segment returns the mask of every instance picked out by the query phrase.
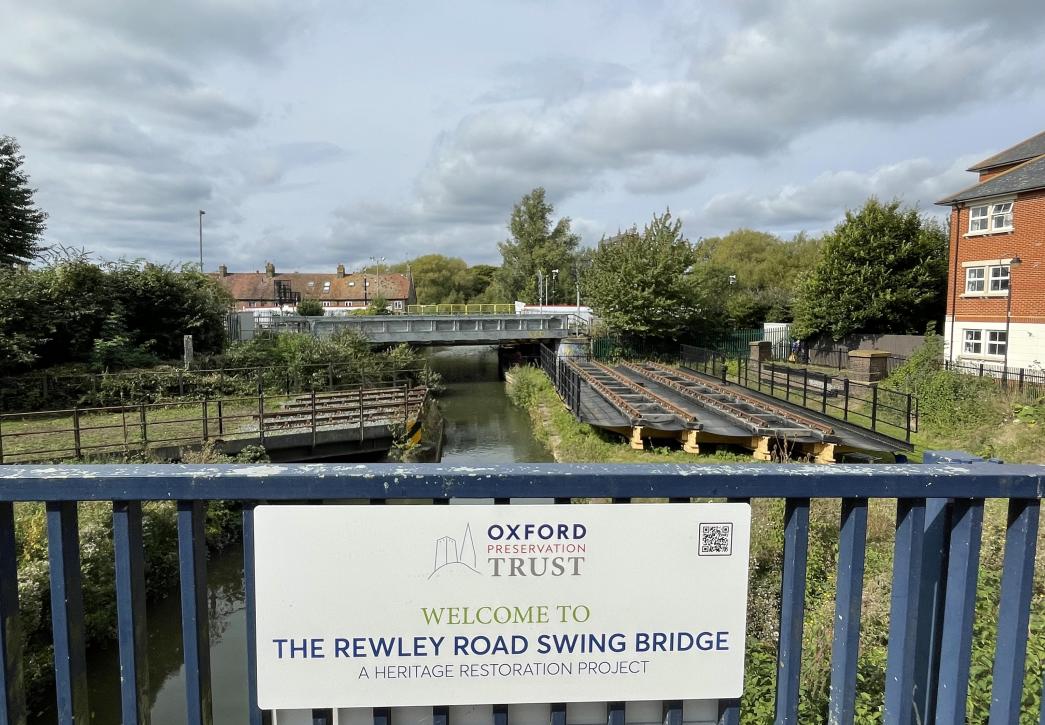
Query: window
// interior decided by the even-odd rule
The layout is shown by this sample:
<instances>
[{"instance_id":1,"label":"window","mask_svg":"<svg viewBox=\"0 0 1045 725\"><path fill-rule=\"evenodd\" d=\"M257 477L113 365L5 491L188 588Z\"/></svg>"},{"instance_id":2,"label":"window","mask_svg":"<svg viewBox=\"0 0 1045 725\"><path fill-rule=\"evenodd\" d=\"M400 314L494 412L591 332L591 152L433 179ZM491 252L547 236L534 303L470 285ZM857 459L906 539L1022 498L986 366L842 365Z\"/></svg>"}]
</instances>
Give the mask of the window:
<instances>
[{"instance_id":1,"label":"window","mask_svg":"<svg viewBox=\"0 0 1045 725\"><path fill-rule=\"evenodd\" d=\"M331 286L331 282L327 281L323 283L323 292L325 293L329 293Z\"/></svg>"},{"instance_id":2,"label":"window","mask_svg":"<svg viewBox=\"0 0 1045 725\"><path fill-rule=\"evenodd\" d=\"M965 292L970 293L983 292L985 288L985 267L971 267L966 269L966 285Z\"/></svg>"},{"instance_id":3,"label":"window","mask_svg":"<svg viewBox=\"0 0 1045 725\"><path fill-rule=\"evenodd\" d=\"M1010 270L1008 265L994 266L990 267L990 292L1006 292L1009 288L1009 276Z\"/></svg>"},{"instance_id":4,"label":"window","mask_svg":"<svg viewBox=\"0 0 1045 725\"><path fill-rule=\"evenodd\" d=\"M1006 202L993 205L991 213L991 228L995 230L1011 229L1013 225L1012 212L1013 202Z\"/></svg>"},{"instance_id":5,"label":"window","mask_svg":"<svg viewBox=\"0 0 1045 725\"><path fill-rule=\"evenodd\" d=\"M403 302L400 300L394 300L393 305L394 309L402 310L403 308Z\"/></svg>"},{"instance_id":6,"label":"window","mask_svg":"<svg viewBox=\"0 0 1045 725\"><path fill-rule=\"evenodd\" d=\"M975 356L996 356L1000 357L1006 355L1007 341L1007 333L1003 330L982 330L964 329L963 353ZM984 339L986 335L986 350L984 350Z\"/></svg>"},{"instance_id":7,"label":"window","mask_svg":"<svg viewBox=\"0 0 1045 725\"><path fill-rule=\"evenodd\" d=\"M331 302L329 301L323 301L322 304L323 307L327 307L331 306Z\"/></svg>"},{"instance_id":8,"label":"window","mask_svg":"<svg viewBox=\"0 0 1045 725\"><path fill-rule=\"evenodd\" d=\"M1007 333L1004 331L988 331L988 348L987 353L990 355L1005 355L1007 346Z\"/></svg>"},{"instance_id":9,"label":"window","mask_svg":"<svg viewBox=\"0 0 1045 725\"><path fill-rule=\"evenodd\" d=\"M989 223L989 206L973 207L970 211L970 221L969 232L987 231Z\"/></svg>"},{"instance_id":10,"label":"window","mask_svg":"<svg viewBox=\"0 0 1045 725\"><path fill-rule=\"evenodd\" d=\"M982 351L982 330L965 330L964 337L964 343L963 352L973 354L980 354Z\"/></svg>"},{"instance_id":11,"label":"window","mask_svg":"<svg viewBox=\"0 0 1045 725\"><path fill-rule=\"evenodd\" d=\"M1011 231L1013 227L1013 201L1007 201L987 205L983 205L970 208L969 227L969 234Z\"/></svg>"}]
</instances>

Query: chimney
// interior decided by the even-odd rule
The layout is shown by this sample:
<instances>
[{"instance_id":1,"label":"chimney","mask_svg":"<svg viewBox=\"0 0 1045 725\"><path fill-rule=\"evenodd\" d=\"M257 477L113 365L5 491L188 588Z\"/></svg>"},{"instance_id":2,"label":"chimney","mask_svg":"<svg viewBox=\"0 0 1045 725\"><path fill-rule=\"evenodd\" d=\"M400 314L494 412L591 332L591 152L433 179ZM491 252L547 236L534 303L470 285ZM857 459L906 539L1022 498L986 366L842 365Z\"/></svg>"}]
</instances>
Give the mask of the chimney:
<instances>
[{"instance_id":1,"label":"chimney","mask_svg":"<svg viewBox=\"0 0 1045 725\"><path fill-rule=\"evenodd\" d=\"M218 269L219 275L221 277L227 277L228 275L228 270L226 265L220 265Z\"/></svg>"},{"instance_id":2,"label":"chimney","mask_svg":"<svg viewBox=\"0 0 1045 725\"><path fill-rule=\"evenodd\" d=\"M337 266L337 278L345 278L345 267L342 263Z\"/></svg>"},{"instance_id":3,"label":"chimney","mask_svg":"<svg viewBox=\"0 0 1045 725\"><path fill-rule=\"evenodd\" d=\"M266 262L266 275L273 278L276 274L274 263Z\"/></svg>"}]
</instances>

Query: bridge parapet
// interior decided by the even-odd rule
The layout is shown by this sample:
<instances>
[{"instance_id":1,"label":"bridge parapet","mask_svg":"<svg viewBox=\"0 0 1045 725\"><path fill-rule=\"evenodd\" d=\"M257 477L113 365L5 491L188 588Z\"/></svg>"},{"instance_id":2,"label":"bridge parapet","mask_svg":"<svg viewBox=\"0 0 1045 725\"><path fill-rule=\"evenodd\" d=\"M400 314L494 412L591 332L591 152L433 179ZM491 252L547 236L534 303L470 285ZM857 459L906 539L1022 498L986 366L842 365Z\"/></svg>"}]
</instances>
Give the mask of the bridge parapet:
<instances>
[{"instance_id":1,"label":"bridge parapet","mask_svg":"<svg viewBox=\"0 0 1045 725\"><path fill-rule=\"evenodd\" d=\"M330 317L310 319L309 323L313 335L327 337L345 329L359 334L376 344L427 344L440 345L495 344L505 342L555 340L578 334L584 327L575 315L565 314L525 315L482 315L409 315Z\"/></svg>"}]
</instances>

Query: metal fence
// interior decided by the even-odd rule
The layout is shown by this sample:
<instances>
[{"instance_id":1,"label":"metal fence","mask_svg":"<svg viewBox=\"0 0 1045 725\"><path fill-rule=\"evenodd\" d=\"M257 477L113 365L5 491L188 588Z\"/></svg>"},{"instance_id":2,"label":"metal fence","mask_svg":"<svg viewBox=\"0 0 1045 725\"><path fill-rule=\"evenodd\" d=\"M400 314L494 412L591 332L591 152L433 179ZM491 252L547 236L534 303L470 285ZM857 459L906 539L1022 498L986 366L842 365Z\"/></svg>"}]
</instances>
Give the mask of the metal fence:
<instances>
[{"instance_id":1,"label":"metal fence","mask_svg":"<svg viewBox=\"0 0 1045 725\"><path fill-rule=\"evenodd\" d=\"M411 315L451 315L462 314L466 315L483 314L512 314L516 312L515 305L511 303L483 304L476 303L474 304L439 304L417 305L407 305L406 312Z\"/></svg>"},{"instance_id":2,"label":"metal fence","mask_svg":"<svg viewBox=\"0 0 1045 725\"><path fill-rule=\"evenodd\" d=\"M837 572L831 651L829 721L852 724L855 718L869 498L897 499L884 700L873 704L890 724L965 722L985 497L1009 501L996 628L989 710L991 723L1016 723L1020 717L1044 467L976 463L951 454L938 465L552 465L546 464L456 468L430 465L268 466L261 476L255 466L3 467L0 475L0 722L25 723L14 502L45 502L57 710L61 725L89 722L77 502L111 501L123 723L133 725L148 722L145 583L142 502L176 501L186 712L189 725L212 723L209 635L204 524L207 501L235 501L243 505L248 723L259 725L267 719L257 706L254 506L263 502L386 501L412 499L444 504L453 499L488 499L507 504L515 497L546 497L564 505L590 497L609 497L622 504L637 496L685 503L696 497L740 501L784 498L779 632L774 703L762 703L780 723L799 723L811 499L838 499ZM439 704L408 717L448 725L457 716ZM546 702L544 722L567 725L573 705ZM740 723L738 700L718 702L718 723ZM605 722L623 725L630 703L607 703ZM663 702L664 723L678 725L683 720L682 701ZM338 715L328 710L311 710L296 719L331 725ZM509 707L494 705L488 712L492 725L508 723ZM373 725L390 725L394 711L381 707L372 711ZM380 582L360 590L360 596L381 597ZM1040 672L1033 672L1032 687L1041 688Z\"/></svg>"},{"instance_id":3,"label":"metal fence","mask_svg":"<svg viewBox=\"0 0 1045 725\"><path fill-rule=\"evenodd\" d=\"M1019 391L1029 391L1036 395L1045 395L1045 368L1020 368L1006 367L1000 364L985 362L956 361L944 360L945 369L965 375L970 375L993 380L1000 386Z\"/></svg>"},{"instance_id":4,"label":"metal fence","mask_svg":"<svg viewBox=\"0 0 1045 725\"><path fill-rule=\"evenodd\" d=\"M917 432L919 413L917 396L818 372L774 362L751 361L745 357L731 362L725 353L683 345L680 358L682 365L711 376L738 383L743 386L862 427L910 442L912 433Z\"/></svg>"},{"instance_id":5,"label":"metal fence","mask_svg":"<svg viewBox=\"0 0 1045 725\"><path fill-rule=\"evenodd\" d=\"M277 434L310 432L313 449L319 432L336 428L343 431L357 430L362 440L364 427L379 424L402 424L403 428L427 398L427 388L402 384L379 388L342 386L320 394L313 390L303 395L269 395L260 389L256 395L184 402L95 407L16 414L0 414L0 464L43 462L89 457L100 458L206 444L213 441L228 442L242 439L253 445L265 446Z\"/></svg>"}]
</instances>

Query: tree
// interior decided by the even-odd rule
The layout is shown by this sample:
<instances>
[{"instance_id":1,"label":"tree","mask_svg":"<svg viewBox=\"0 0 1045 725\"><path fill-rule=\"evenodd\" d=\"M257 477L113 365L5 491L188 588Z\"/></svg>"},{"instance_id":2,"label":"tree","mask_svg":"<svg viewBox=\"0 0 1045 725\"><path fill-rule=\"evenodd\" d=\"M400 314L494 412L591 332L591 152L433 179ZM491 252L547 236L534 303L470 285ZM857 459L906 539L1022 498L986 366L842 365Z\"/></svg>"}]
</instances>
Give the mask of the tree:
<instances>
[{"instance_id":1,"label":"tree","mask_svg":"<svg viewBox=\"0 0 1045 725\"><path fill-rule=\"evenodd\" d=\"M826 334L836 341L854 332L874 333L921 334L928 324L941 318L945 304L948 246L946 232L937 221L923 217L913 208L902 208L899 200L883 203L871 197L858 212L847 211L845 220L824 237L822 253L816 266L802 281L795 305L795 332L804 339Z\"/></svg>"},{"instance_id":2,"label":"tree","mask_svg":"<svg viewBox=\"0 0 1045 725\"><path fill-rule=\"evenodd\" d=\"M787 322L793 319L793 303L801 274L810 271L815 264L819 254L819 240L809 238L801 234L791 241L786 241L768 233L746 229L739 229L720 237L701 240L697 246L698 257L709 267L708 273L715 275L725 282L723 299L726 315L733 326L744 328L760 326L764 322Z\"/></svg>"},{"instance_id":3,"label":"tree","mask_svg":"<svg viewBox=\"0 0 1045 725\"><path fill-rule=\"evenodd\" d=\"M602 240L592 256L591 266L583 279L585 296L599 318L615 331L631 336L647 338L672 338L697 334L718 323L722 316L713 306L716 290L695 266L697 257L694 249L683 235L681 221L672 218L670 212L655 216L640 234L635 227L614 237Z\"/></svg>"},{"instance_id":4,"label":"tree","mask_svg":"<svg viewBox=\"0 0 1045 725\"><path fill-rule=\"evenodd\" d=\"M547 275L559 269L554 285L550 285L549 301L554 304L568 301L573 283L570 277L571 260L580 238L571 231L569 217L563 217L553 224L554 206L546 201L544 188L538 187L527 194L513 208L509 222L510 238L498 244L504 261L493 279L498 293L507 297L505 301L522 300L532 302L538 301L537 272Z\"/></svg>"},{"instance_id":5,"label":"tree","mask_svg":"<svg viewBox=\"0 0 1045 725\"><path fill-rule=\"evenodd\" d=\"M301 316L324 316L324 311L321 302L313 299L305 299L298 303L296 310L297 314Z\"/></svg>"},{"instance_id":6,"label":"tree","mask_svg":"<svg viewBox=\"0 0 1045 725\"><path fill-rule=\"evenodd\" d=\"M0 265L9 266L30 261L40 252L39 241L46 227L47 214L36 207L34 200L35 190L29 187L29 177L21 167L24 159L14 138L0 135Z\"/></svg>"}]
</instances>

